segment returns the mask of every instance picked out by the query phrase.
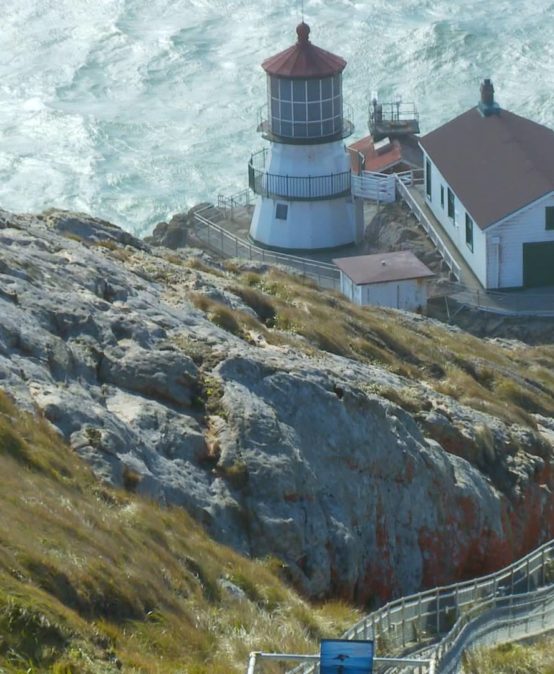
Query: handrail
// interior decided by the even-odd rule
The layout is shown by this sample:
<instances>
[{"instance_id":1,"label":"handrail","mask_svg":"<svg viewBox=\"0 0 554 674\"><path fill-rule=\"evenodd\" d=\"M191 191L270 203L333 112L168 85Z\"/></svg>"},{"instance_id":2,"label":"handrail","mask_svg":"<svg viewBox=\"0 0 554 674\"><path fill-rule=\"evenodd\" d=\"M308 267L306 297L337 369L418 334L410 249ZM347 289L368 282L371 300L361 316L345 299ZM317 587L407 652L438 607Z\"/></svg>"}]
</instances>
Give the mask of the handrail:
<instances>
[{"instance_id":1,"label":"handrail","mask_svg":"<svg viewBox=\"0 0 554 674\"><path fill-rule=\"evenodd\" d=\"M340 284L340 273L337 267L330 263L315 261L307 258L269 250L257 246L234 235L205 216L214 207L210 205L194 212L194 221L197 226L196 233L208 247L224 257L233 257L259 261L270 264L277 264L289 267L316 281L320 287L328 289L338 289Z\"/></svg>"},{"instance_id":2,"label":"handrail","mask_svg":"<svg viewBox=\"0 0 554 674\"><path fill-rule=\"evenodd\" d=\"M396 182L397 190L400 195L407 204L414 215L435 245L437 249L452 272L458 281L462 281L462 271L460 266L453 257L444 241L414 198L411 194L401 178L396 177Z\"/></svg>"},{"instance_id":3,"label":"handrail","mask_svg":"<svg viewBox=\"0 0 554 674\"><path fill-rule=\"evenodd\" d=\"M331 174L303 176L275 174L265 171L267 154L266 149L252 155L248 165L249 186L254 193L269 197L279 197L294 201L331 199L349 195L351 191L351 170Z\"/></svg>"},{"instance_id":4,"label":"handrail","mask_svg":"<svg viewBox=\"0 0 554 674\"><path fill-rule=\"evenodd\" d=\"M394 652L412 653L450 632L460 617L471 609L495 598L514 598L549 585L554 578L554 540L551 540L517 561L501 570L475 579L435 588L403 597L388 603L363 618L343 634L344 639L374 639L379 653L390 654ZM305 666L294 671L304 674L312 672L313 668Z\"/></svg>"},{"instance_id":5,"label":"handrail","mask_svg":"<svg viewBox=\"0 0 554 674\"><path fill-rule=\"evenodd\" d=\"M267 653L255 651L250 653L249 657L248 666L246 674L256 674L256 666L259 660L265 660L283 662L294 662L319 663L320 659L320 654L311 655L272 653ZM435 670L435 663L433 657L428 658L398 657L373 657L373 665L399 665L403 667L417 668L426 667L428 674L433 674Z\"/></svg>"},{"instance_id":6,"label":"handrail","mask_svg":"<svg viewBox=\"0 0 554 674\"><path fill-rule=\"evenodd\" d=\"M518 596L495 597L472 609L465 615L458 619L451 631L440 641L433 651L440 673L446 674L455 669L462 652L485 638L490 642L492 634L496 634L496 641L512 640L545 631L554 624L554 587L550 586Z\"/></svg>"},{"instance_id":7,"label":"handrail","mask_svg":"<svg viewBox=\"0 0 554 674\"><path fill-rule=\"evenodd\" d=\"M393 203L396 199L396 195L395 178L393 174L386 174L366 171L362 171L359 175L352 175L352 193L355 197L359 197L385 203Z\"/></svg>"},{"instance_id":8,"label":"handrail","mask_svg":"<svg viewBox=\"0 0 554 674\"><path fill-rule=\"evenodd\" d=\"M376 99L372 99L369 104L369 109L370 119L377 122L386 121L398 121L415 119L419 121L419 114L415 102L406 102L398 101L381 103Z\"/></svg>"},{"instance_id":9,"label":"handrail","mask_svg":"<svg viewBox=\"0 0 554 674\"><path fill-rule=\"evenodd\" d=\"M245 207L250 205L251 196L250 189L246 188L229 196L222 194L218 194L218 208L223 209L226 213L229 209L232 212L234 208L241 207Z\"/></svg>"}]
</instances>

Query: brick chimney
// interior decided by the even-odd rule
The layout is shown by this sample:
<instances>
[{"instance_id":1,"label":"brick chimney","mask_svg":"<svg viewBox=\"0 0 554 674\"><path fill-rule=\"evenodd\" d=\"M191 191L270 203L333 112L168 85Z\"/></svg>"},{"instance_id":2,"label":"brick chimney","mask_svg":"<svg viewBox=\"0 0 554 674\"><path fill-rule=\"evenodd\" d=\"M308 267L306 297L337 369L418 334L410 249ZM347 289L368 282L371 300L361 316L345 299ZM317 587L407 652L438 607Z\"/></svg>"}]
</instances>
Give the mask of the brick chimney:
<instances>
[{"instance_id":1,"label":"brick chimney","mask_svg":"<svg viewBox=\"0 0 554 674\"><path fill-rule=\"evenodd\" d=\"M498 115L500 112L500 108L494 99L494 87L491 79L487 78L480 84L480 90L481 98L478 106L482 115L486 117L493 115Z\"/></svg>"}]
</instances>

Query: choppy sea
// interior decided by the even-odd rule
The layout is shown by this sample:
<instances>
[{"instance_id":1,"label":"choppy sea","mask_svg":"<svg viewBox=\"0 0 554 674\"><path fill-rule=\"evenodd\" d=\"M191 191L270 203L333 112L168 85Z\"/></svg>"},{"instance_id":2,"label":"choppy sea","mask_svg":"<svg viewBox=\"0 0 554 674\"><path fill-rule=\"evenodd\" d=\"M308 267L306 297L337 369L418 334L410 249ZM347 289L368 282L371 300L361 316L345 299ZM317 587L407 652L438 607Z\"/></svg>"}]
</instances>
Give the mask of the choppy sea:
<instances>
[{"instance_id":1,"label":"choppy sea","mask_svg":"<svg viewBox=\"0 0 554 674\"><path fill-rule=\"evenodd\" d=\"M265 77L259 63L265 58L293 43L300 13L298 0L1 0L0 17L0 207L16 211L36 211L53 206L86 211L108 219L138 234L146 233L157 222L200 201L213 199L218 192L232 193L245 187L248 156L265 143L256 133L256 112L265 100ZM495 83L497 101L503 106L554 128L554 1L542 0L305 0L304 9L313 42L348 59L344 80L345 100L352 106L357 138L367 134L367 103L373 91L383 100L401 98L418 104L423 133L476 104L480 78L490 75Z\"/></svg>"}]
</instances>

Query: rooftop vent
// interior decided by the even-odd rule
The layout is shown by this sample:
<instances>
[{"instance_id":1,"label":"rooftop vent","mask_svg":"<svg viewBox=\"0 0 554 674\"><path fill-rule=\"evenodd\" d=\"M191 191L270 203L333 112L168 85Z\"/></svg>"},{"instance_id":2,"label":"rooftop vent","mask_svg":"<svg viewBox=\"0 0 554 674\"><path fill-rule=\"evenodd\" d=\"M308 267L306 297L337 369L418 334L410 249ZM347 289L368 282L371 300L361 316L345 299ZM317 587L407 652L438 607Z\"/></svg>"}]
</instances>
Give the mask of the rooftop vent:
<instances>
[{"instance_id":1,"label":"rooftop vent","mask_svg":"<svg viewBox=\"0 0 554 674\"><path fill-rule=\"evenodd\" d=\"M478 108L482 115L486 117L493 115L498 115L500 112L500 108L494 99L494 87L492 81L488 78L481 83L480 90L481 96Z\"/></svg>"}]
</instances>

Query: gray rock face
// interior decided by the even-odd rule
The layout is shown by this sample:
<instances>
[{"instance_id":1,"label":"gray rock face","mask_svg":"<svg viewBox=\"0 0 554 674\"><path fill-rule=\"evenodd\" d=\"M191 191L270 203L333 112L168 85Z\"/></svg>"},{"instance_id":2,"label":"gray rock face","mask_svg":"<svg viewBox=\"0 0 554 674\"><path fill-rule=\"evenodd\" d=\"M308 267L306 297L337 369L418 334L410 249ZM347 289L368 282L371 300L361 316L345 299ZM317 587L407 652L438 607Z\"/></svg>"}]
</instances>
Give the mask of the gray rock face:
<instances>
[{"instance_id":1,"label":"gray rock face","mask_svg":"<svg viewBox=\"0 0 554 674\"><path fill-rule=\"evenodd\" d=\"M109 224L87 217L53 211L38 218L0 213L0 386L27 409L40 411L102 479L188 509L217 538L250 555L277 555L286 562L291 579L312 596L334 594L363 601L462 577L500 565L554 530L551 469L553 430L549 420L543 420L544 444L538 452L533 437L385 370L322 353L309 358L288 347L255 346L217 327L188 301L189 291L200 292L246 311L220 271L214 276L187 266L163 249L152 249ZM413 416L373 392L376 384L392 388L413 387L428 400L428 408Z\"/></svg>"},{"instance_id":2,"label":"gray rock face","mask_svg":"<svg viewBox=\"0 0 554 674\"><path fill-rule=\"evenodd\" d=\"M178 214L173 217L169 223L163 222L159 223L154 229L151 236L146 239L149 244L174 249L185 248L189 241L189 228L191 225L191 219L189 214Z\"/></svg>"}]
</instances>

